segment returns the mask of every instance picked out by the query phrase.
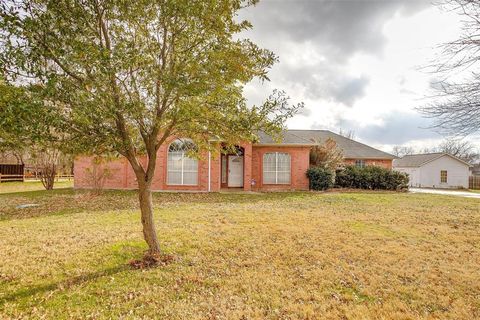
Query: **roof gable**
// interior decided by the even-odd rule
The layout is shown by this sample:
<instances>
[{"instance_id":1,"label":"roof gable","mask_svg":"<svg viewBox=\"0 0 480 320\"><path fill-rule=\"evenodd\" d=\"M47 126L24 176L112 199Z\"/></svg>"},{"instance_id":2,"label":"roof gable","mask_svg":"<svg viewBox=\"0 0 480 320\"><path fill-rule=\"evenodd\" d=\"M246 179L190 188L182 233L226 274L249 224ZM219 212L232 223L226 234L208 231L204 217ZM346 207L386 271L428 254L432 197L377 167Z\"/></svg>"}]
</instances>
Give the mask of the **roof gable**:
<instances>
[{"instance_id":1,"label":"roof gable","mask_svg":"<svg viewBox=\"0 0 480 320\"><path fill-rule=\"evenodd\" d=\"M470 167L470 164L454 156L447 153L427 153L425 154L421 154L407 155L399 159L395 159L393 163L393 167L420 167L428 163L436 160L442 157L447 156L456 160Z\"/></svg>"}]
</instances>

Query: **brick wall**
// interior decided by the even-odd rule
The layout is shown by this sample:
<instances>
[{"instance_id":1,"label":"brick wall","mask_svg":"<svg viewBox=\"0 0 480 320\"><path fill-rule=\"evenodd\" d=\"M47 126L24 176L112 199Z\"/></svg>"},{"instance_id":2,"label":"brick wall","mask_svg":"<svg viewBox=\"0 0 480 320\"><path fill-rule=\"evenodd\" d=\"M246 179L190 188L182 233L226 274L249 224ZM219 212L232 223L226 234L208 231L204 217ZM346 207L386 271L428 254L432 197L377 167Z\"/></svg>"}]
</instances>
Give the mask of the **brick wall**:
<instances>
[{"instance_id":1,"label":"brick wall","mask_svg":"<svg viewBox=\"0 0 480 320\"><path fill-rule=\"evenodd\" d=\"M167 151L170 143L175 138L171 138L165 144L161 146L158 152L156 162L156 169L152 183L152 190L171 190L194 191L208 191L208 152L201 152L198 161L198 184L194 186L189 186L167 185ZM104 185L105 189L137 189L136 175L125 157L111 159L107 162L99 167L97 171L107 168L110 174ZM74 164L74 188L92 188L94 184L91 172L94 166L93 161L93 157L85 156L80 156L75 159ZM211 184L210 191L218 191L220 188L220 151L212 153L210 158L211 166L210 174ZM146 157L142 157L140 161L145 168Z\"/></svg>"},{"instance_id":2,"label":"brick wall","mask_svg":"<svg viewBox=\"0 0 480 320\"><path fill-rule=\"evenodd\" d=\"M241 143L240 146L244 148L244 190L266 191L271 190L308 190L309 184L306 172L309 167L309 147L256 146L249 143ZM159 148L156 164L156 170L152 184L152 190L208 191L208 165L209 161L208 152L201 152L198 164L198 186L179 186L167 185L167 151L170 143L175 138L171 138ZM291 174L290 185L263 185L263 155L268 152L285 152L291 155ZM99 170L107 168L111 175L106 179L104 187L108 189L137 189L136 176L127 160L123 157L111 159L105 164L99 166ZM75 181L74 182L75 188L89 188L93 187L92 171L93 167L93 157L82 156L75 159L74 170ZM210 191L219 191L221 187L221 159L219 150L212 153L210 159L211 164L210 175ZM374 165L392 169L392 160L378 159L365 159L365 165ZM346 164L355 165L355 159L345 159ZM139 161L145 166L146 158L142 157Z\"/></svg>"},{"instance_id":3,"label":"brick wall","mask_svg":"<svg viewBox=\"0 0 480 320\"><path fill-rule=\"evenodd\" d=\"M255 183L252 187L253 190L262 191L287 190L309 190L309 182L306 173L309 167L309 157L310 147L282 147L260 146L253 146L252 155L252 178ZM291 175L290 184L286 185L263 185L263 155L268 152L282 152L289 153L291 158Z\"/></svg>"}]
</instances>

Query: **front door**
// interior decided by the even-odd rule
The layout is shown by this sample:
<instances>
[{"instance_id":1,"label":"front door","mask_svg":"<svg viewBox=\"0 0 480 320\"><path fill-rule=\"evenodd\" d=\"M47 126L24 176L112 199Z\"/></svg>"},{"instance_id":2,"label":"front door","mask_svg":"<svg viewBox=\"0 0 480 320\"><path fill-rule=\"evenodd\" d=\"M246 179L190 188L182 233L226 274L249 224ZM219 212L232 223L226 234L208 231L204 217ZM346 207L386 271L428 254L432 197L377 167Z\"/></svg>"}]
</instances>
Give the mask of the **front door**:
<instances>
[{"instance_id":1,"label":"front door","mask_svg":"<svg viewBox=\"0 0 480 320\"><path fill-rule=\"evenodd\" d=\"M239 156L229 155L228 158L228 187L243 187L243 156Z\"/></svg>"}]
</instances>

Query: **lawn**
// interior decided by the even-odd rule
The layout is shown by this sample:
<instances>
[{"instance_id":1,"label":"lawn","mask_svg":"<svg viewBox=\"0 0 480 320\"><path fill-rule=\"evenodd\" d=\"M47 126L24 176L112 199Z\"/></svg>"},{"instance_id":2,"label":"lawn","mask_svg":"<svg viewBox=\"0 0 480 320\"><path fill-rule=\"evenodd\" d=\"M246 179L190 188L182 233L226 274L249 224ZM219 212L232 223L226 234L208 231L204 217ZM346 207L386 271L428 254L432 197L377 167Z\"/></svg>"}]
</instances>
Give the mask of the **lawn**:
<instances>
[{"instance_id":1,"label":"lawn","mask_svg":"<svg viewBox=\"0 0 480 320\"><path fill-rule=\"evenodd\" d=\"M30 191L45 190L41 182L37 180L27 180L24 182L2 182L0 185L0 194L6 193L23 192ZM73 185L73 180L62 179L55 182L54 185L54 189L71 188Z\"/></svg>"},{"instance_id":2,"label":"lawn","mask_svg":"<svg viewBox=\"0 0 480 320\"><path fill-rule=\"evenodd\" d=\"M141 257L145 247L142 237L135 193L118 191L95 195L70 189L0 194L0 318L99 319L126 318L199 319L472 319L480 317L480 200L436 195L363 192L236 194L155 194L154 200L157 228L164 251L175 256L175 260L166 266L145 270L135 270L128 267L129 260ZM34 203L39 207L16 210L17 204Z\"/></svg>"}]
</instances>

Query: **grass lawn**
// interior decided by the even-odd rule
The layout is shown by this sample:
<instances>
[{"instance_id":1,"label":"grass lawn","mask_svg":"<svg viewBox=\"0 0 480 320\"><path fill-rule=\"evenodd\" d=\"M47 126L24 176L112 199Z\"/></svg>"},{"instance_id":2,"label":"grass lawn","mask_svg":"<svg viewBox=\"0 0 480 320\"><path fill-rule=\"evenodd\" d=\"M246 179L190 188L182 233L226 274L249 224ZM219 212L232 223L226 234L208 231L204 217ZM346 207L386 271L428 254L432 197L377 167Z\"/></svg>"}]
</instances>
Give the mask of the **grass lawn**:
<instances>
[{"instance_id":1,"label":"grass lawn","mask_svg":"<svg viewBox=\"0 0 480 320\"><path fill-rule=\"evenodd\" d=\"M480 200L425 194L404 194L375 192L353 193L191 194L154 194L155 212L158 233L165 252L176 255L175 261L167 266L146 270L134 270L127 267L128 260L141 257L146 247L143 243L135 192L107 192L99 196L67 189L0 194L0 318L97 319L133 318L198 319L470 319L480 318ZM37 203L37 208L15 209L21 203Z\"/></svg>"},{"instance_id":2,"label":"grass lawn","mask_svg":"<svg viewBox=\"0 0 480 320\"><path fill-rule=\"evenodd\" d=\"M2 182L0 185L0 194L7 193L22 192L31 191L44 190L43 184L39 181L28 180L24 182ZM54 189L71 188L73 185L73 180L62 179L54 183Z\"/></svg>"}]
</instances>

